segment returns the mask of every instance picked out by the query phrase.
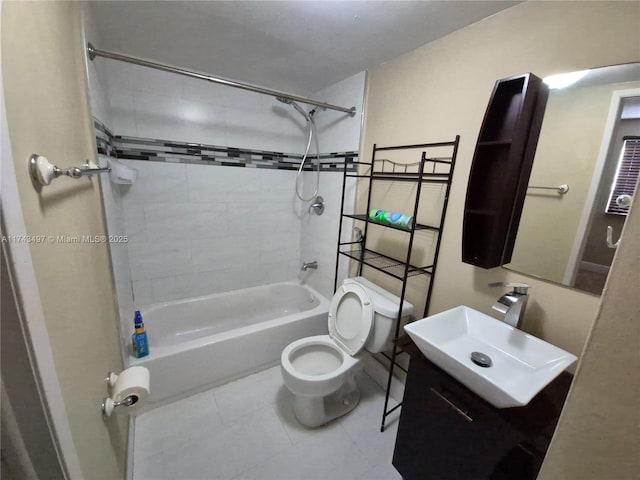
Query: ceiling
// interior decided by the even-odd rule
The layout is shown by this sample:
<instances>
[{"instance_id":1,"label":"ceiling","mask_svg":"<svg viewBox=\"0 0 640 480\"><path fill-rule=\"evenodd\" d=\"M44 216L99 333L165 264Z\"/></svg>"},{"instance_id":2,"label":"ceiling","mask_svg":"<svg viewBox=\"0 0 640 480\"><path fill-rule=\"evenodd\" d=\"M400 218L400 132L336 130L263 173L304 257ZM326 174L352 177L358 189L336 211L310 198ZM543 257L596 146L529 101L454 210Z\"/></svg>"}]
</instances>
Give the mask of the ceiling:
<instances>
[{"instance_id":1,"label":"ceiling","mask_svg":"<svg viewBox=\"0 0 640 480\"><path fill-rule=\"evenodd\" d=\"M247 1L89 1L100 39L89 39L97 48L145 58L239 81L297 94L308 95L345 78L410 51L424 44L512 6L518 2L500 1Z\"/></svg>"}]
</instances>

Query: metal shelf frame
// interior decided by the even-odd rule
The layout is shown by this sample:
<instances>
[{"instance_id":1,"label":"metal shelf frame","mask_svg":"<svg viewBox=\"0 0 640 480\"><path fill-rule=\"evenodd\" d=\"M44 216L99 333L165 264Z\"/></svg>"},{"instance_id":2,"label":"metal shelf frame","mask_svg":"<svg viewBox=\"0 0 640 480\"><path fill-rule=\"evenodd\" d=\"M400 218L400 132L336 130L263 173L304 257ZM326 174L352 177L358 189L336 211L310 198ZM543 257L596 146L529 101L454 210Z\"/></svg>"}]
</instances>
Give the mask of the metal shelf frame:
<instances>
[{"instance_id":1,"label":"metal shelf frame","mask_svg":"<svg viewBox=\"0 0 640 480\"><path fill-rule=\"evenodd\" d=\"M427 316L432 294L442 236L460 137L458 134L453 141L420 144L379 147L374 143L371 162L351 161L352 164L368 166L368 175L362 172L348 173L346 164L343 177L342 192L334 284L334 292L338 286L338 269L341 256L359 263L358 275L362 275L364 268L370 268L384 273L402 282L398 315L395 322L394 340L391 355L382 353L390 362L380 431L384 432L386 419L392 412L401 407L401 402L389 409L389 398L394 369L398 368L406 373L406 369L397 363L397 356L404 352L398 344L403 304L406 293L408 279L420 275L429 275L430 279L426 295L426 300L423 316ZM409 229L374 222L365 214L344 213L346 182L348 177L355 178L368 179L368 186L366 212L370 212L371 206L372 185L374 181L409 182L416 182L416 192L412 216L417 219L422 187L423 183L442 184L445 190L439 226L419 224L415 220ZM403 260L391 257L367 247L367 233L370 225L406 232L408 236L407 253ZM411 264L410 259L414 241L415 231L426 230L434 232L437 237L432 265L416 266ZM397 164L379 156L381 152L387 152L394 150L415 150L420 152L420 160L413 165L417 166L417 172L402 171L395 172ZM364 223L364 231L361 241L349 242L341 242L343 218L350 218ZM451 147L452 152L450 157L433 156L427 155L433 148ZM448 173L435 173L436 164L449 166ZM393 163L393 171L386 171L386 163ZM427 165L432 165L432 172L427 171Z\"/></svg>"}]
</instances>

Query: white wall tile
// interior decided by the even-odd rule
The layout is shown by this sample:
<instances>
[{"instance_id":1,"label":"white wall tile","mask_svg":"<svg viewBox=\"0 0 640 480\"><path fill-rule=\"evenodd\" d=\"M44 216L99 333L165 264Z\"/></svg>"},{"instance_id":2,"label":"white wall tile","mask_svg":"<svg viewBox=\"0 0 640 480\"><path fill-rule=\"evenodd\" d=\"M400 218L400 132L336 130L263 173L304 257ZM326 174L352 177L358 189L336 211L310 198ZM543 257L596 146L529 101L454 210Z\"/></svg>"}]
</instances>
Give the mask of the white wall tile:
<instances>
[{"instance_id":1,"label":"white wall tile","mask_svg":"<svg viewBox=\"0 0 640 480\"><path fill-rule=\"evenodd\" d=\"M298 201L294 192L296 172L291 171L138 161L125 161L140 172L136 184L120 189L122 223L129 237L127 249L136 305L298 278L302 257L312 256L321 263L321 272L312 272L310 282L326 295L331 295L342 175L322 173L320 188L328 203L325 217L308 218L308 203ZM104 85L94 88L108 91L114 134L284 152L302 153L306 143L307 124L295 110L269 97L112 61L104 60ZM321 110L317 116L322 151L355 150L359 141L359 120ZM364 73L317 93L325 102L361 105ZM307 188L313 188L315 180L305 173Z\"/></svg>"},{"instance_id":2,"label":"white wall tile","mask_svg":"<svg viewBox=\"0 0 640 480\"><path fill-rule=\"evenodd\" d=\"M342 173L325 172L321 173L320 192L325 200L325 212L320 216L304 210L302 217L301 254L303 261L318 261L319 268L304 276L304 281L330 299L334 289L335 262L340 216L341 194L343 177ZM348 182L345 197L345 213L352 213L355 190L353 182ZM349 219L343 219L343 241L351 240L351 230L353 226L353 221ZM341 257L339 279L339 284L346 276L347 257ZM310 183L315 182L315 172L305 172L304 176Z\"/></svg>"},{"instance_id":3,"label":"white wall tile","mask_svg":"<svg viewBox=\"0 0 640 480\"><path fill-rule=\"evenodd\" d=\"M259 169L251 168L227 167L213 167L205 165L189 165L187 173L189 192L189 201L194 202L231 202L253 200L261 188Z\"/></svg>"},{"instance_id":4,"label":"white wall tile","mask_svg":"<svg viewBox=\"0 0 640 480\"><path fill-rule=\"evenodd\" d=\"M244 237L229 236L217 239L210 238L192 241L193 257L192 259L195 272L201 272L230 269L241 263L246 266L252 266L258 263L261 257L261 253L255 238L251 237Z\"/></svg>"},{"instance_id":5,"label":"white wall tile","mask_svg":"<svg viewBox=\"0 0 640 480\"><path fill-rule=\"evenodd\" d=\"M151 304L155 302L155 299L152 292L152 280L138 280L132 282L134 304L137 310L141 306Z\"/></svg>"},{"instance_id":6,"label":"white wall tile","mask_svg":"<svg viewBox=\"0 0 640 480\"><path fill-rule=\"evenodd\" d=\"M262 241L258 242L257 249L260 256L260 263L269 263L282 261L284 262L290 259L297 260L300 256L300 244L299 240L300 236L299 228L290 232L284 231L274 231L270 233L268 241Z\"/></svg>"},{"instance_id":7,"label":"white wall tile","mask_svg":"<svg viewBox=\"0 0 640 480\"><path fill-rule=\"evenodd\" d=\"M228 207L227 203L218 202L214 203L208 202L200 202L198 203L189 203L191 211L189 215L191 223L189 230L191 239L197 240L207 238L213 238L226 237L228 234Z\"/></svg>"},{"instance_id":8,"label":"white wall tile","mask_svg":"<svg viewBox=\"0 0 640 480\"><path fill-rule=\"evenodd\" d=\"M138 173L137 181L129 187L127 191L123 193L123 205L126 210L130 204L149 203L179 203L186 202L188 197L186 164L162 162L136 161L125 160L122 162L137 169Z\"/></svg>"},{"instance_id":9,"label":"white wall tile","mask_svg":"<svg viewBox=\"0 0 640 480\"><path fill-rule=\"evenodd\" d=\"M184 274L178 274L150 279L153 299L153 303L176 300L198 296L199 294L198 286L203 284L197 283L194 273L188 273Z\"/></svg>"},{"instance_id":10,"label":"white wall tile","mask_svg":"<svg viewBox=\"0 0 640 480\"><path fill-rule=\"evenodd\" d=\"M145 222L148 241L152 242L185 239L190 239L190 228L193 222L189 215L193 212L189 203L175 203L163 202L161 203L144 203Z\"/></svg>"},{"instance_id":11,"label":"white wall tile","mask_svg":"<svg viewBox=\"0 0 640 480\"><path fill-rule=\"evenodd\" d=\"M175 74L123 62L107 59L101 59L107 67L110 93L126 90L148 92L167 97L180 97L182 89L182 80L180 76Z\"/></svg>"},{"instance_id":12,"label":"white wall tile","mask_svg":"<svg viewBox=\"0 0 640 480\"><path fill-rule=\"evenodd\" d=\"M158 239L146 243L134 244L129 244L129 254L131 265L132 280L141 280L157 278L188 273L192 271L191 260L191 251L187 243L186 248L182 242L170 241Z\"/></svg>"},{"instance_id":13,"label":"white wall tile","mask_svg":"<svg viewBox=\"0 0 640 480\"><path fill-rule=\"evenodd\" d=\"M124 227L129 243L143 243L147 241L146 229L145 224L144 204L137 204L130 201L123 205ZM133 187L127 186L127 190Z\"/></svg>"},{"instance_id":14,"label":"white wall tile","mask_svg":"<svg viewBox=\"0 0 640 480\"><path fill-rule=\"evenodd\" d=\"M266 236L272 232L286 232L299 234L300 230L299 220L293 214L293 208L290 203L276 202L245 202L230 203L228 207L229 223L229 231L231 235L254 235L257 242L264 241Z\"/></svg>"},{"instance_id":15,"label":"white wall tile","mask_svg":"<svg viewBox=\"0 0 640 480\"><path fill-rule=\"evenodd\" d=\"M295 122L304 125L298 118L279 114L280 110L273 109L265 111L259 110L249 113L245 110L227 107L226 115L227 141L229 145L253 149L283 152L289 152L303 149L304 135L296 132ZM299 147L294 148L294 139Z\"/></svg>"},{"instance_id":16,"label":"white wall tile","mask_svg":"<svg viewBox=\"0 0 640 480\"><path fill-rule=\"evenodd\" d=\"M123 90L109 91L109 100L112 118L112 124L113 128L112 132L114 135L133 136L138 136L135 113L133 91L124 88Z\"/></svg>"},{"instance_id":17,"label":"white wall tile","mask_svg":"<svg viewBox=\"0 0 640 480\"><path fill-rule=\"evenodd\" d=\"M183 121L182 115L184 115L182 102L179 98L173 97L164 97L155 93L143 92L134 92L134 105L138 136L145 138L158 139L164 139L178 141L191 141L189 137L189 125Z\"/></svg>"},{"instance_id":18,"label":"white wall tile","mask_svg":"<svg viewBox=\"0 0 640 480\"><path fill-rule=\"evenodd\" d=\"M182 79L182 98L193 101L204 102L227 107L231 107L248 111L255 111L262 110L263 98L268 98L261 94L241 90L186 77ZM273 102L277 101L273 98Z\"/></svg>"},{"instance_id":19,"label":"white wall tile","mask_svg":"<svg viewBox=\"0 0 640 480\"><path fill-rule=\"evenodd\" d=\"M209 294L215 292L223 292L230 291L245 287L252 286L251 281L254 277L252 276L248 278L248 273L252 270L244 265L241 267L236 267L227 269L197 272L181 275L174 275L161 278L156 278L152 280L152 286L154 301L157 302L187 298Z\"/></svg>"},{"instance_id":20,"label":"white wall tile","mask_svg":"<svg viewBox=\"0 0 640 480\"><path fill-rule=\"evenodd\" d=\"M209 103L184 100L180 100L178 104L178 109L173 112L176 130L175 135L182 141L215 145L228 145L226 119L226 109L222 107Z\"/></svg>"},{"instance_id":21,"label":"white wall tile","mask_svg":"<svg viewBox=\"0 0 640 480\"><path fill-rule=\"evenodd\" d=\"M294 207L295 214L299 216L301 209L301 203L295 195L295 184L297 171L266 169L258 169L258 174L260 177L260 192L254 197L256 201L273 202L290 202Z\"/></svg>"}]
</instances>

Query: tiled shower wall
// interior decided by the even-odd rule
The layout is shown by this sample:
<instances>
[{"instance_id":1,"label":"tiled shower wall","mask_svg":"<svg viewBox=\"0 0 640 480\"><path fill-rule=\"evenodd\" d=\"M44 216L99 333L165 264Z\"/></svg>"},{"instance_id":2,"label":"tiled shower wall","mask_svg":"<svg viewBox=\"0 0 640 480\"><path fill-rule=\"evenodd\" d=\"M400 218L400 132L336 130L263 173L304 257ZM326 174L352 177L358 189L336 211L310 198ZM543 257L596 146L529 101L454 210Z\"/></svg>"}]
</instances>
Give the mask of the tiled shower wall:
<instances>
[{"instance_id":1,"label":"tiled shower wall","mask_svg":"<svg viewBox=\"0 0 640 480\"><path fill-rule=\"evenodd\" d=\"M309 214L308 207L303 209L302 216L301 245L302 261L318 260L319 265L318 271L311 271L306 275L308 283L329 298L333 293L338 228L340 220L340 209L343 175L339 173L320 173L319 194L325 199L325 213L321 216ZM359 151L360 130L363 108L365 72L361 72L310 96L337 105L356 106L357 112L356 117L350 118L329 111L319 112L316 117L319 136L320 151ZM353 213L356 183L354 178L347 178L345 200L345 213ZM304 172L305 190L305 198L309 197L315 184L316 176L315 172ZM353 221L345 218L342 225L343 233L342 241L350 241ZM342 255L339 266L338 279L346 278L348 263Z\"/></svg>"},{"instance_id":2,"label":"tiled shower wall","mask_svg":"<svg viewBox=\"0 0 640 480\"><path fill-rule=\"evenodd\" d=\"M124 325L132 315L130 304L135 306L284 280L304 280L327 296L332 295L342 173L322 171L320 190L328 205L323 217L308 214L308 204L297 200L294 193L295 171L157 162L142 160L123 160L140 171L138 181L130 186L114 186L112 199L105 193L105 207L111 230L123 228L130 240L126 247L112 245L114 270L130 264L130 271L114 271L118 298ZM301 154L306 140L306 125L299 113L270 97L237 90L110 60L99 58L89 64L90 95L94 115L117 136L130 136ZM335 111L318 111L317 116L321 152L358 151L365 72L309 96L332 103L357 106L358 115L352 118ZM320 267L317 271L300 272L300 262L318 260ZM315 183L315 173L304 173L305 192ZM92 37L91 18L86 18L87 37L98 46L100 39ZM345 226L345 235L350 235L350 226Z\"/></svg>"},{"instance_id":3,"label":"tiled shower wall","mask_svg":"<svg viewBox=\"0 0 640 480\"><path fill-rule=\"evenodd\" d=\"M139 170L139 179L123 196L126 229L129 235L129 252L135 304L144 304L190 297L292 279L299 268L301 226L297 204L290 200L291 187L295 173L274 170L136 161L126 162Z\"/></svg>"}]
</instances>

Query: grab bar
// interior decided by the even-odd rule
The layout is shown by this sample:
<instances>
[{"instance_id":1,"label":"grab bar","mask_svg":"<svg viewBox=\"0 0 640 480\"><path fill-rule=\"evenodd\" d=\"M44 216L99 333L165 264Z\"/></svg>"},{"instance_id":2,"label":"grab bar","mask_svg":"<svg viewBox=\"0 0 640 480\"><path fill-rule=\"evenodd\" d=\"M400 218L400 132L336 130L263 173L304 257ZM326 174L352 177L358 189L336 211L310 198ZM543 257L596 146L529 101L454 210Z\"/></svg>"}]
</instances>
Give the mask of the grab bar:
<instances>
[{"instance_id":1,"label":"grab bar","mask_svg":"<svg viewBox=\"0 0 640 480\"><path fill-rule=\"evenodd\" d=\"M538 189L555 190L558 194L562 195L566 194L569 190L569 185L567 184L560 184L562 185L554 186L537 186L531 185L527 188Z\"/></svg>"}]
</instances>

